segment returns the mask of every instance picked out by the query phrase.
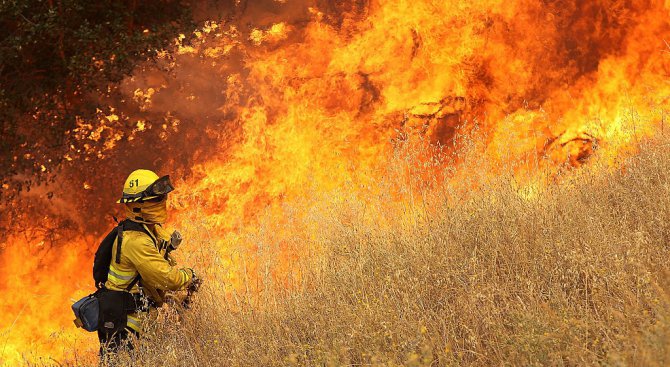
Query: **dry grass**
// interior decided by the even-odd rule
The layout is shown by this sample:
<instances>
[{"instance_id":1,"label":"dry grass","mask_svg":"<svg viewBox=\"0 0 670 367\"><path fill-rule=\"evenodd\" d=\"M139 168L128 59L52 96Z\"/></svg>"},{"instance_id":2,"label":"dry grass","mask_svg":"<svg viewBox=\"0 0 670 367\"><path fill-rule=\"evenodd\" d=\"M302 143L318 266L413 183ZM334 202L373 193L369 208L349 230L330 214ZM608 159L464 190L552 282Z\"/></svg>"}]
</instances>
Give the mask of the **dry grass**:
<instances>
[{"instance_id":1,"label":"dry grass","mask_svg":"<svg viewBox=\"0 0 670 367\"><path fill-rule=\"evenodd\" d=\"M402 366L495 365L670 365L670 199L670 148L663 139L642 148L642 154L623 163L623 169L582 171L572 179L548 185L532 199L524 198L505 175L480 187L478 194L459 200L446 200L460 194L453 187L414 193L409 204L377 205L379 197L364 205L355 200L311 201L286 211L300 212L292 228L309 228L310 237L297 230L294 238L283 238L283 246L302 250L291 266L301 275L279 276L279 245L265 237L277 236L278 227L267 223L255 239L259 247L237 254L259 263L240 280L253 291L225 292L215 287L220 269L208 273L207 283L192 309L180 315L171 309L162 310L160 320L148 333L132 363L141 366L338 366L345 365ZM121 364L130 364L129 355L121 355Z\"/></svg>"}]
</instances>

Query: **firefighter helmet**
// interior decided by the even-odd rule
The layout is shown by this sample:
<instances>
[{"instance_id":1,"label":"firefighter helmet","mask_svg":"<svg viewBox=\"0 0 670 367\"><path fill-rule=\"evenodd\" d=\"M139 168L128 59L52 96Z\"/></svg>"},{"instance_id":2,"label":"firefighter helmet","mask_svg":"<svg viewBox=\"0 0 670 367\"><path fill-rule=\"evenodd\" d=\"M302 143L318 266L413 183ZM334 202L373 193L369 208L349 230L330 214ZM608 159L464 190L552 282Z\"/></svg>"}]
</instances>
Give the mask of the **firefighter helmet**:
<instances>
[{"instance_id":1,"label":"firefighter helmet","mask_svg":"<svg viewBox=\"0 0 670 367\"><path fill-rule=\"evenodd\" d=\"M116 202L121 203L125 203L140 202L146 200L153 199L166 194L174 190L169 178L169 176L160 177L152 171L144 169L138 169L131 173L126 180L123 189L122 198Z\"/></svg>"}]
</instances>

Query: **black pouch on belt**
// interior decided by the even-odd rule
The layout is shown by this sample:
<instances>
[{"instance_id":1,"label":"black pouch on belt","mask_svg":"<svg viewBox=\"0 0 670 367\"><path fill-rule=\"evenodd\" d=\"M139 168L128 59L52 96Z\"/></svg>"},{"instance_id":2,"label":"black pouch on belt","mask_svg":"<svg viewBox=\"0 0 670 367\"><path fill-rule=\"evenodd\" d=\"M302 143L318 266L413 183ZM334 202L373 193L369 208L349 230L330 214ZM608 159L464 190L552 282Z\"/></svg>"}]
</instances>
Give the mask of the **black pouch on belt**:
<instances>
[{"instance_id":1,"label":"black pouch on belt","mask_svg":"<svg viewBox=\"0 0 670 367\"><path fill-rule=\"evenodd\" d=\"M140 295L131 293L124 291L117 291L104 289L99 292L97 297L99 304L99 329L108 335L112 335L117 332L123 330L127 323L127 315L141 309L141 299Z\"/></svg>"},{"instance_id":2,"label":"black pouch on belt","mask_svg":"<svg viewBox=\"0 0 670 367\"><path fill-rule=\"evenodd\" d=\"M99 308L99 330L110 336L124 329L127 323L127 317L128 313L126 305L128 296L132 296L128 292L108 290L103 290L98 294Z\"/></svg>"}]
</instances>

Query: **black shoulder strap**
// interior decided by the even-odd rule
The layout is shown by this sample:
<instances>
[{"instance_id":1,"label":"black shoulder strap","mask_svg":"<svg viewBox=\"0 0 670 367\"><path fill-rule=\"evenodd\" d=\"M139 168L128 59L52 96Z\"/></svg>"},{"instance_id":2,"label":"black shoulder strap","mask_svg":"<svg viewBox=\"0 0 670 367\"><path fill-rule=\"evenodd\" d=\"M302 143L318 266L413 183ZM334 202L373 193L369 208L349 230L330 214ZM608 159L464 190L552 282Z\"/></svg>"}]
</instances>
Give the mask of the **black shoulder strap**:
<instances>
[{"instance_id":1,"label":"black shoulder strap","mask_svg":"<svg viewBox=\"0 0 670 367\"><path fill-rule=\"evenodd\" d=\"M125 221L124 222L124 230L127 231L137 231L142 232L146 234L151 238L154 243L156 242L155 236L150 233L143 223L136 222L131 220L127 220Z\"/></svg>"},{"instance_id":2,"label":"black shoulder strap","mask_svg":"<svg viewBox=\"0 0 670 367\"><path fill-rule=\"evenodd\" d=\"M123 239L123 225L125 221L122 221L117 227L117 241L116 256L115 260L117 264L120 264L121 258L121 250Z\"/></svg>"}]
</instances>

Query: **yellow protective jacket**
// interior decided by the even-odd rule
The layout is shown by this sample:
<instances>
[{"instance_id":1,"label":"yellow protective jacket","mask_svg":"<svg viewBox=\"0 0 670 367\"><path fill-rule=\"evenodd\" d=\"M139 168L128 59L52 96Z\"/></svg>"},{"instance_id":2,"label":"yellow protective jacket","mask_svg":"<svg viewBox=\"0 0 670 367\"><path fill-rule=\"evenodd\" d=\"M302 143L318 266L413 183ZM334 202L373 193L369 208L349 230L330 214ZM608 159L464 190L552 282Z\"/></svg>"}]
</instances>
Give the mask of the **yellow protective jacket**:
<instances>
[{"instance_id":1,"label":"yellow protective jacket","mask_svg":"<svg viewBox=\"0 0 670 367\"><path fill-rule=\"evenodd\" d=\"M164 245L169 238L161 227L155 225L155 231L150 230L147 225L143 225L151 236L144 232L127 230L123 232L120 263L116 263L115 257L112 259L108 273L108 279L105 284L106 289L124 291L138 274L141 276L140 284L136 284L129 293L139 293L141 286L147 296L158 304L162 304L163 291L169 290L174 291L185 288L190 282L192 277L192 272L187 269L177 269L170 258L166 259ZM128 327L141 333L141 321L145 315L136 313L128 315ZM117 253L118 237L112 248L112 255Z\"/></svg>"}]
</instances>

